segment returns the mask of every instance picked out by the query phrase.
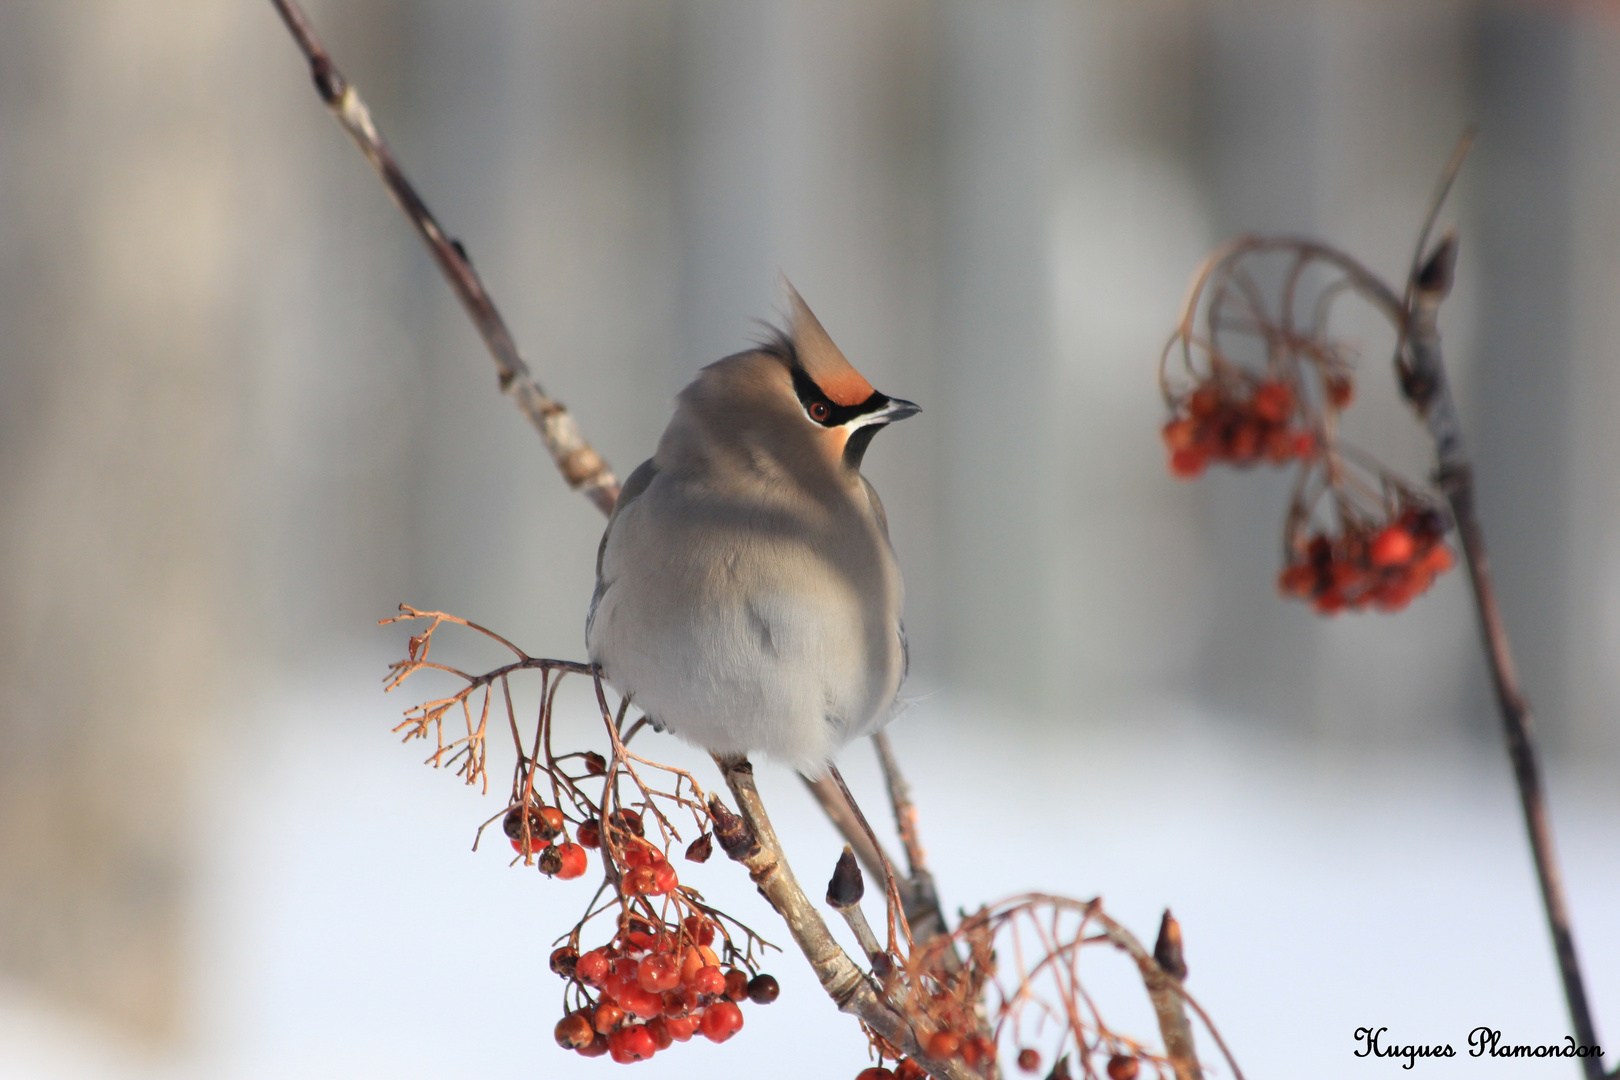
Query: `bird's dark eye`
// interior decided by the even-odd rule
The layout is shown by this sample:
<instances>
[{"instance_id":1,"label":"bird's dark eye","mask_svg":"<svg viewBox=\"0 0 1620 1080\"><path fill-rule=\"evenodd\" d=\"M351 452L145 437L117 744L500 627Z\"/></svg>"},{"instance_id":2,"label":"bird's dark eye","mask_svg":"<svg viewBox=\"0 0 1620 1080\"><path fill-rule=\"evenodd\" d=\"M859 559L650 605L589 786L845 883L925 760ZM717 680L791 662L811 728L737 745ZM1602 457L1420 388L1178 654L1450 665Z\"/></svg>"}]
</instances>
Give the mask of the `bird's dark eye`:
<instances>
[{"instance_id":1,"label":"bird's dark eye","mask_svg":"<svg viewBox=\"0 0 1620 1080\"><path fill-rule=\"evenodd\" d=\"M816 422L821 423L826 421L830 413L829 406L824 402L818 401L811 404L808 411L811 418Z\"/></svg>"}]
</instances>

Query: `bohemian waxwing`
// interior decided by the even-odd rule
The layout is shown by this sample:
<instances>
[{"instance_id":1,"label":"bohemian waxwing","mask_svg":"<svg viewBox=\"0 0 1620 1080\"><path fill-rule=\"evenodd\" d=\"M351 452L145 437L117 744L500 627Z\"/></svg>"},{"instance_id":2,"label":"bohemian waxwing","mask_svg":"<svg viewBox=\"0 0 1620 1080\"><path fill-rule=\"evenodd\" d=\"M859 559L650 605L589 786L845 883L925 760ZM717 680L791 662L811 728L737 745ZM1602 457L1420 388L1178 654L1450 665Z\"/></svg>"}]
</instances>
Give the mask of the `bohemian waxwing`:
<instances>
[{"instance_id":1,"label":"bohemian waxwing","mask_svg":"<svg viewBox=\"0 0 1620 1080\"><path fill-rule=\"evenodd\" d=\"M902 614L903 587L878 494L859 472L864 453L879 428L920 411L915 404L878 393L850 364L791 285L791 332L709 365L682 392L653 457L637 468L624 484L598 550L597 581L586 628L589 657L657 726L724 757L759 751L812 775L820 774L842 744L880 729L889 719L908 664Z\"/></svg>"}]
</instances>

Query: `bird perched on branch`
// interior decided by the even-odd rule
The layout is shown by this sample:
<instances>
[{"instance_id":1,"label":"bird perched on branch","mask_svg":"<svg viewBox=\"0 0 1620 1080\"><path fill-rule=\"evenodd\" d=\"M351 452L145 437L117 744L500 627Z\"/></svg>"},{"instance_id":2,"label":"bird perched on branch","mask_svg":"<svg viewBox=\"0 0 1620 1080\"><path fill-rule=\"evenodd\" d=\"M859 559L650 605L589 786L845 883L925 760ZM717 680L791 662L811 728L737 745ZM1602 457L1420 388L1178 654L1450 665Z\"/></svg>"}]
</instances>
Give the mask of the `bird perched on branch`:
<instances>
[{"instance_id":1,"label":"bird perched on branch","mask_svg":"<svg viewBox=\"0 0 1620 1080\"><path fill-rule=\"evenodd\" d=\"M879 393L849 363L790 284L791 327L753 349L710 364L681 393L653 457L634 470L622 488L599 549L596 585L586 629L589 657L656 725L723 757L759 751L815 776L847 741L878 731L889 719L908 664L902 616L903 587L880 499L859 471L865 451L880 428L920 411L915 404Z\"/></svg>"}]
</instances>

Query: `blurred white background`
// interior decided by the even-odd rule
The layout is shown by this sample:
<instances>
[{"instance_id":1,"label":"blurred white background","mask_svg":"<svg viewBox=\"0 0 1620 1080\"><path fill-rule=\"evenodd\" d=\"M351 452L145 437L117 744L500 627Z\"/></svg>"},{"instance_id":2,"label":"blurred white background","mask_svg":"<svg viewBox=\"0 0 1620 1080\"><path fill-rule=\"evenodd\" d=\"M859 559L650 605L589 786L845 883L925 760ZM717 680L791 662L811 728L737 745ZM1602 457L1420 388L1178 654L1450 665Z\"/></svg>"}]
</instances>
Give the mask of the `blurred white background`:
<instances>
[{"instance_id":1,"label":"blurred white background","mask_svg":"<svg viewBox=\"0 0 1620 1080\"><path fill-rule=\"evenodd\" d=\"M1317 233L1399 279L1437 172L1466 122L1480 137L1446 217L1463 235L1459 288L1441 321L1480 471L1482 509L1510 626L1550 760L1553 813L1600 1033L1620 1038L1620 424L1620 18L1607 6L1546 3L1122 0L1104 2L324 0L310 14L442 221L466 242L537 372L623 476L651 451L673 395L700 365L745 345L778 310L777 273L789 275L858 368L927 411L879 439L868 458L907 574L916 705L895 724L947 904L968 906L1029 887L1097 895L1146 936L1167 903L1184 922L1191 982L1251 1076L1369 1077L1399 1065L1352 1058L1354 1028L1387 1024L1399 1041L1452 1041L1487 1023L1522 1041L1558 1042L1566 1022L1464 588L1455 573L1406 614L1321 621L1273 593L1286 479L1271 472L1175 483L1164 469L1153 364L1203 251L1242 229ZM387 733L405 702L382 698L379 677L404 635L374 625L400 601L474 617L542 655L578 656L601 518L558 480L418 241L312 92L305 67L267 2L0 0L0 1074L7 1077L574 1076L612 1069L554 1049L558 986L543 958L585 894L466 847L494 804L425 769ZM789 955L773 966L785 993L732 1043L658 1057L657 1074L854 1076L863 1047ZM1420 473L1423 443L1390 386L1384 342L1369 337L1354 416L1359 440ZM761 778L804 879L817 882L838 846L788 773L770 768ZM1096 977L1123 1029L1152 1032L1140 992L1104 961ZM765 928L771 913L717 862L700 885ZM1509 1074L1466 1059L1418 1066L1434 1076ZM878 801L868 750L852 747L845 771Z\"/></svg>"}]
</instances>

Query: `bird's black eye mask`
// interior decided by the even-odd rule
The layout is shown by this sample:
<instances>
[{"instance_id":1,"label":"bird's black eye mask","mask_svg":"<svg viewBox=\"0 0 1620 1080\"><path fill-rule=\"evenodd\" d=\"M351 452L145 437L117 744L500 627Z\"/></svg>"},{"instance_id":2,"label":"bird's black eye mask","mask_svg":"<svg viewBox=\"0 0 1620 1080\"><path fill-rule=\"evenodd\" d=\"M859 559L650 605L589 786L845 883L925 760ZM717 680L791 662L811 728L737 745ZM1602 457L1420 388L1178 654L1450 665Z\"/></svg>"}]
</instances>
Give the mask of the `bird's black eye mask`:
<instances>
[{"instance_id":1,"label":"bird's black eye mask","mask_svg":"<svg viewBox=\"0 0 1620 1080\"><path fill-rule=\"evenodd\" d=\"M864 401L852 406L839 405L828 399L806 372L796 364L790 364L789 368L796 394L807 414L816 423L826 428L838 427L883 408L891 402L888 396L875 390Z\"/></svg>"}]
</instances>

